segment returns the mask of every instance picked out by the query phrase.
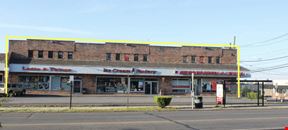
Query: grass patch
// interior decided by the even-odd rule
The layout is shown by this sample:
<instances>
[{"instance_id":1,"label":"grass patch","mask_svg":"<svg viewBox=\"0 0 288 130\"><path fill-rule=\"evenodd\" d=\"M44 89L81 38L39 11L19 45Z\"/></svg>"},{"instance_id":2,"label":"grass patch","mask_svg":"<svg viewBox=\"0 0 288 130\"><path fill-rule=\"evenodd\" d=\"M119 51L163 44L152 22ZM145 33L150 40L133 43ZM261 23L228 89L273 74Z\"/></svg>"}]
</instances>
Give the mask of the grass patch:
<instances>
[{"instance_id":1,"label":"grass patch","mask_svg":"<svg viewBox=\"0 0 288 130\"><path fill-rule=\"evenodd\" d=\"M60 112L58 113L81 112L139 112L164 111L170 111L177 110L174 108L161 108L153 106L153 107L113 107L74 107L71 109L70 109L66 107L0 107L0 112L14 112L31 113L55 113Z\"/></svg>"}]
</instances>

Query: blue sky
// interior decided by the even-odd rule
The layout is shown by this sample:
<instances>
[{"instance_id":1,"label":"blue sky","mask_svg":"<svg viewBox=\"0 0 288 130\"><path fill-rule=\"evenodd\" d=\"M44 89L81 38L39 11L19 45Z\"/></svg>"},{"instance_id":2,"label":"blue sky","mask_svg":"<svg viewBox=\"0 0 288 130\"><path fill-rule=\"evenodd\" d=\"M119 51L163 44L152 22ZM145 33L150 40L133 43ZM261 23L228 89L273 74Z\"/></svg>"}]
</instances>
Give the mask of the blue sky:
<instances>
[{"instance_id":1,"label":"blue sky","mask_svg":"<svg viewBox=\"0 0 288 130\"><path fill-rule=\"evenodd\" d=\"M237 37L236 44L241 45L241 61L267 59L286 56L288 48L288 36L284 34L288 34L287 0L222 0L128 0L80 0L48 0L44 1L32 0L20 1L22 0L10 0L8 1L2 1L0 7L0 43L1 47L0 52L4 52L4 39L6 35L42 36L50 37L85 38L127 40L154 41L188 42L195 43L228 43L233 41L233 36ZM252 73L254 79L288 79L288 68L284 68L265 72ZM288 63L288 58L283 58L276 60L272 60L264 62L242 62L241 64L252 70ZM281 35L285 35L283 37L270 40Z\"/></svg>"}]
</instances>

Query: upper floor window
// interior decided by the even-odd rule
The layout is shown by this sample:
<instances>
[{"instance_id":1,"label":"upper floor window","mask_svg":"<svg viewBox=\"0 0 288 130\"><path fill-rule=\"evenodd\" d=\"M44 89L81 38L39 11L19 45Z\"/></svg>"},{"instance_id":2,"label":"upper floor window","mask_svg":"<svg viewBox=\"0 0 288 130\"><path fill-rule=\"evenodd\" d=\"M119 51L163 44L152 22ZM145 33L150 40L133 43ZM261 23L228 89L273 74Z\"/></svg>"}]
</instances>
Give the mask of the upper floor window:
<instances>
[{"instance_id":1,"label":"upper floor window","mask_svg":"<svg viewBox=\"0 0 288 130\"><path fill-rule=\"evenodd\" d=\"M145 54L143 56L143 61L146 62L148 61L148 56L149 55Z\"/></svg>"},{"instance_id":2,"label":"upper floor window","mask_svg":"<svg viewBox=\"0 0 288 130\"><path fill-rule=\"evenodd\" d=\"M129 61L129 54L125 54L124 56L124 60L127 61Z\"/></svg>"},{"instance_id":3,"label":"upper floor window","mask_svg":"<svg viewBox=\"0 0 288 130\"><path fill-rule=\"evenodd\" d=\"M191 63L196 63L196 56L191 56Z\"/></svg>"},{"instance_id":4,"label":"upper floor window","mask_svg":"<svg viewBox=\"0 0 288 130\"><path fill-rule=\"evenodd\" d=\"M68 59L73 59L73 52L68 52Z\"/></svg>"},{"instance_id":5,"label":"upper floor window","mask_svg":"<svg viewBox=\"0 0 288 130\"><path fill-rule=\"evenodd\" d=\"M63 51L58 51L58 59L63 59Z\"/></svg>"},{"instance_id":6,"label":"upper floor window","mask_svg":"<svg viewBox=\"0 0 288 130\"><path fill-rule=\"evenodd\" d=\"M43 58L43 50L39 50L41 51L38 51L38 58Z\"/></svg>"},{"instance_id":7,"label":"upper floor window","mask_svg":"<svg viewBox=\"0 0 288 130\"><path fill-rule=\"evenodd\" d=\"M139 60L138 57L139 55L138 54L134 54L134 61L138 61Z\"/></svg>"},{"instance_id":8,"label":"upper floor window","mask_svg":"<svg viewBox=\"0 0 288 130\"><path fill-rule=\"evenodd\" d=\"M33 58L33 50L28 50L28 56L29 58Z\"/></svg>"},{"instance_id":9,"label":"upper floor window","mask_svg":"<svg viewBox=\"0 0 288 130\"><path fill-rule=\"evenodd\" d=\"M106 59L107 61L111 61L111 53L106 53Z\"/></svg>"},{"instance_id":10,"label":"upper floor window","mask_svg":"<svg viewBox=\"0 0 288 130\"><path fill-rule=\"evenodd\" d=\"M183 61L181 62L186 63L188 62L187 58L189 57L187 56L183 56Z\"/></svg>"},{"instance_id":11,"label":"upper floor window","mask_svg":"<svg viewBox=\"0 0 288 130\"><path fill-rule=\"evenodd\" d=\"M48 51L48 58L53 58L53 51Z\"/></svg>"},{"instance_id":12,"label":"upper floor window","mask_svg":"<svg viewBox=\"0 0 288 130\"><path fill-rule=\"evenodd\" d=\"M204 62L204 56L200 56L199 59L199 61L202 65Z\"/></svg>"},{"instance_id":13,"label":"upper floor window","mask_svg":"<svg viewBox=\"0 0 288 130\"><path fill-rule=\"evenodd\" d=\"M208 63L211 64L212 62L212 57L210 55L208 58Z\"/></svg>"},{"instance_id":14,"label":"upper floor window","mask_svg":"<svg viewBox=\"0 0 288 130\"><path fill-rule=\"evenodd\" d=\"M217 58L216 56L216 63L219 64L220 64L221 60L222 59L218 56Z\"/></svg>"},{"instance_id":15,"label":"upper floor window","mask_svg":"<svg viewBox=\"0 0 288 130\"><path fill-rule=\"evenodd\" d=\"M121 54L120 53L116 53L115 61L116 59L116 61L120 61L121 59Z\"/></svg>"}]
</instances>

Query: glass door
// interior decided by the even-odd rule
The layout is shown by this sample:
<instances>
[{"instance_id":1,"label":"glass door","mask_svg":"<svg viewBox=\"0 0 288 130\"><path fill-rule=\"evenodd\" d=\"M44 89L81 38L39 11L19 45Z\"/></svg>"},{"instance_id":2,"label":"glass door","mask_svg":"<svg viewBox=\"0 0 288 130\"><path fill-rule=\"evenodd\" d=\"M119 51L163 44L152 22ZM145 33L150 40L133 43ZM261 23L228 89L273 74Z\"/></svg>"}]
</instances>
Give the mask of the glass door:
<instances>
[{"instance_id":1,"label":"glass door","mask_svg":"<svg viewBox=\"0 0 288 130\"><path fill-rule=\"evenodd\" d=\"M156 81L145 81L145 94L157 94L158 92L158 82Z\"/></svg>"},{"instance_id":2,"label":"glass door","mask_svg":"<svg viewBox=\"0 0 288 130\"><path fill-rule=\"evenodd\" d=\"M73 92L76 93L82 93L82 81L80 80L74 80L74 84L72 85L74 85Z\"/></svg>"}]
</instances>

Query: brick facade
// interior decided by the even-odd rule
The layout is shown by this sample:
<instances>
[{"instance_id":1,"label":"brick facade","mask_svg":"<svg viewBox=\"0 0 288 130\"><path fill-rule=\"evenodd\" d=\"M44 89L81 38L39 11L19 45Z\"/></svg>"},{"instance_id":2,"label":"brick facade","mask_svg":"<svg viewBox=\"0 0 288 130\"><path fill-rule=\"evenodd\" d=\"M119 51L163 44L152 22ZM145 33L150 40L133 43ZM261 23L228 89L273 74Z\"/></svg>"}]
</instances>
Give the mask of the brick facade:
<instances>
[{"instance_id":1,"label":"brick facade","mask_svg":"<svg viewBox=\"0 0 288 130\"><path fill-rule=\"evenodd\" d=\"M221 64L236 64L237 60L237 53L235 49L224 48L198 47L194 47L186 46L180 47L154 46L139 44L126 44L108 43L104 44L84 43L79 43L71 41L58 41L36 40L18 41L20 40L10 40L9 54L15 59L28 59L28 50L33 51L33 59L56 60L62 60L85 61L106 61L106 53L111 53L111 62L127 62L124 59L124 55L129 55L129 62L135 62L139 63L146 62L143 59L143 55L147 55L148 59L147 63L156 63L179 64L191 64L191 56L196 56L196 64L208 64L208 57L212 57L212 64L216 64L216 57L220 57ZM38 52L43 50L44 58L38 58ZM58 59L58 53L59 51L63 52L63 59ZM120 61L115 61L116 53L120 53ZM53 51L53 58L48 58L48 51ZM73 52L73 59L68 59L68 52ZM138 61L133 61L134 54L138 54ZM183 63L183 57L187 57L187 63ZM203 60L203 63L200 61Z\"/></svg>"},{"instance_id":2,"label":"brick facade","mask_svg":"<svg viewBox=\"0 0 288 130\"><path fill-rule=\"evenodd\" d=\"M222 70L222 68L230 70L236 70L237 55L237 51L236 49L217 47L198 47L184 46L180 47L172 46L157 46L145 44L106 43L82 43L71 41L36 40L31 40L9 40L9 64L40 65L44 65L51 66L55 65L64 66L97 66L104 67L108 66L112 68L127 67L132 68L137 67L141 69L149 67L153 69L158 68L166 68L168 71L177 68L191 69L207 67L204 69L215 69ZM74 74L64 73L37 73L31 72L27 73L19 72L9 73L9 83L19 83L19 76L23 76L27 75L32 76L49 76L50 85L49 90L52 90L52 77L61 77L61 84L63 76L69 77L69 75L73 75L82 82L82 87L86 89L89 94L98 93L97 76L101 77L102 75L97 73L93 74L88 74L78 73ZM184 78L186 86L177 86L180 87L186 87L186 90L190 90L187 87L190 76L185 75L178 77L169 76L141 75L133 75L133 79L147 79L153 81L157 81L158 85L157 93L166 94L173 94L172 80ZM127 75L110 74L111 78L127 78ZM63 57L59 58L59 53L63 53ZM195 57L195 63L192 63L192 57ZM116 59L116 55L120 55L119 59ZM147 61L144 60L144 56L147 56ZM72 54L70 59L68 54ZM134 58L139 59L134 62ZM219 63L216 62L218 58Z\"/></svg>"}]
</instances>

